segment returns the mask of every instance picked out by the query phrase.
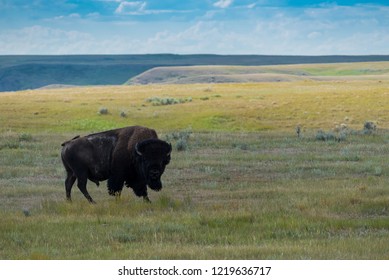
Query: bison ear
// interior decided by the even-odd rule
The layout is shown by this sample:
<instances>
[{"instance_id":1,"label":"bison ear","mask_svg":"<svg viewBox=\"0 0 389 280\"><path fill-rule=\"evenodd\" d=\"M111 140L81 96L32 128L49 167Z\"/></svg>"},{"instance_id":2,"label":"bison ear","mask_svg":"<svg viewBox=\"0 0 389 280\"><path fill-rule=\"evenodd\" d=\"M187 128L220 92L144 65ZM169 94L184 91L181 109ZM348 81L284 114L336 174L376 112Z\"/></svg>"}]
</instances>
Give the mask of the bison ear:
<instances>
[{"instance_id":1,"label":"bison ear","mask_svg":"<svg viewBox=\"0 0 389 280\"><path fill-rule=\"evenodd\" d=\"M139 144L138 146L139 143L138 142L135 146L135 150L136 152L139 156L143 156L143 155L139 150L139 146L138 148Z\"/></svg>"}]
</instances>

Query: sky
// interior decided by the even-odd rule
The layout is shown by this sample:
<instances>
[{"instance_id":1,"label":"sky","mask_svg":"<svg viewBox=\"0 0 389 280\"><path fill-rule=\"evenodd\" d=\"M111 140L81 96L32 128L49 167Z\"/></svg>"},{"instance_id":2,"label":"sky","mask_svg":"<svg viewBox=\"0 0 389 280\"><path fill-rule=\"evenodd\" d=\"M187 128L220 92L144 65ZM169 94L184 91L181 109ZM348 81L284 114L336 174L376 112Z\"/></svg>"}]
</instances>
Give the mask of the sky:
<instances>
[{"instance_id":1,"label":"sky","mask_svg":"<svg viewBox=\"0 0 389 280\"><path fill-rule=\"evenodd\" d=\"M367 0L310 1L298 0L133 0L0 0L0 55L21 54L140 54L163 53L186 54L240 54L285 55L358 55L389 54L389 1Z\"/></svg>"}]
</instances>

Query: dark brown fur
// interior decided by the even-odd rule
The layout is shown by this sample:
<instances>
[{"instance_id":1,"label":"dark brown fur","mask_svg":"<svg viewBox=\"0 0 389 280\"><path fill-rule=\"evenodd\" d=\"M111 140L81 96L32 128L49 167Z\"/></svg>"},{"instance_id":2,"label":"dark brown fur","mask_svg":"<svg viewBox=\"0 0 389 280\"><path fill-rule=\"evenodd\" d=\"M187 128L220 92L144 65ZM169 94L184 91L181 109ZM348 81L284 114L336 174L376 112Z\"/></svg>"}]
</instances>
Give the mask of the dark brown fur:
<instances>
[{"instance_id":1,"label":"dark brown fur","mask_svg":"<svg viewBox=\"0 0 389 280\"><path fill-rule=\"evenodd\" d=\"M159 140L155 130L139 126L132 126L88 135L83 137L78 136L62 144L63 148L61 154L62 160L67 173L67 177L65 181L66 195L68 200L71 200L71 189L77 178L77 184L80 190L89 201L94 203L86 188L86 184L88 179L99 185L100 181L108 180L108 190L110 195L120 195L124 184L128 187L131 187L137 196L141 196L148 200L147 191L147 186L158 191L162 188L160 178L170 160L171 145L161 140ZM137 146L138 151L134 148Z\"/></svg>"}]
</instances>

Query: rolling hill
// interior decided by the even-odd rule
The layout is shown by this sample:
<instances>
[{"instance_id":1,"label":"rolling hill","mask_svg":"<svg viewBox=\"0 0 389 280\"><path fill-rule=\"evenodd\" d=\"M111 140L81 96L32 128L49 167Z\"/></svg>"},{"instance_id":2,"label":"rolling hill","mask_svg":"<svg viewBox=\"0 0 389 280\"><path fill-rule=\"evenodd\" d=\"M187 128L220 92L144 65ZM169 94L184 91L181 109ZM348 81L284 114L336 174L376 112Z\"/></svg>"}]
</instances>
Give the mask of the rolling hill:
<instances>
[{"instance_id":1,"label":"rolling hill","mask_svg":"<svg viewBox=\"0 0 389 280\"><path fill-rule=\"evenodd\" d=\"M318 64L279 65L275 66L191 66L169 67L156 67L138 75L130 79L126 84L151 84L155 83L164 84L182 84L205 83L236 83L277 82L288 82L306 80L324 81L327 80L348 80L357 78L358 80L367 79L389 80L389 62L365 62L363 63Z\"/></svg>"}]
</instances>

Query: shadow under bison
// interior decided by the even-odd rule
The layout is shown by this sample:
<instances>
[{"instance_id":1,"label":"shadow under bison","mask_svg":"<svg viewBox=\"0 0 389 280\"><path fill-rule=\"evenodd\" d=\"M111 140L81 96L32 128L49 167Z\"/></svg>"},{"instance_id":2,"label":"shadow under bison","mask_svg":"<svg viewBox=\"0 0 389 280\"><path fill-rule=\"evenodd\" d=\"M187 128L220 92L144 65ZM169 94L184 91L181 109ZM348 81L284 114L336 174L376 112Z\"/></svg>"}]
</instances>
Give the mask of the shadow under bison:
<instances>
[{"instance_id":1,"label":"shadow under bison","mask_svg":"<svg viewBox=\"0 0 389 280\"><path fill-rule=\"evenodd\" d=\"M156 191L162 190L161 178L166 166L170 161L172 148L170 144L159 139L154 129L138 126L132 126L123 128L92 134L83 137L77 136L71 140L64 142L61 154L62 161L67 173L65 182L66 194L67 199L71 201L71 190L77 178L77 186L90 203L95 203L89 194L86 187L88 179L98 185L100 181L108 180L107 186L110 195L120 195L124 185L131 187L136 195L143 197L146 201L150 201L147 192L147 186Z\"/></svg>"}]
</instances>

